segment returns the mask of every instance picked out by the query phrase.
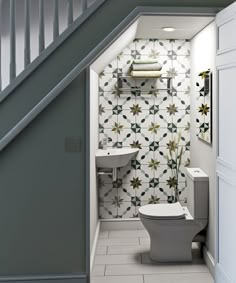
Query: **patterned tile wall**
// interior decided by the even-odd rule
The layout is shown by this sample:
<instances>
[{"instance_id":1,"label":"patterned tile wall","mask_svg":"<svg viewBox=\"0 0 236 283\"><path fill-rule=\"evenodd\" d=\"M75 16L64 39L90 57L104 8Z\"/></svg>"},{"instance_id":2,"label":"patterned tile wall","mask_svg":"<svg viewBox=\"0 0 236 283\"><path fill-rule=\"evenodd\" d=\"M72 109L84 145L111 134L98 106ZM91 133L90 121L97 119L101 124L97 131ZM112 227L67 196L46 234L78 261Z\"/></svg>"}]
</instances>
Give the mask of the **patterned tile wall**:
<instances>
[{"instance_id":1,"label":"patterned tile wall","mask_svg":"<svg viewBox=\"0 0 236 283\"><path fill-rule=\"evenodd\" d=\"M107 176L99 177L99 217L104 219L113 218L129 218L138 217L138 208L142 205L149 203L164 202L171 202L173 198L172 177L172 165L167 159L170 142L177 138L179 132L182 132L179 147L183 146L184 151L179 179L180 199L185 201L186 191L185 166L189 165L190 161L190 98L189 94L190 88L190 42L183 40L158 40L154 39L144 40L136 39L128 46L108 65L100 75L99 86L99 142L106 136L109 140L108 146L136 147L140 149L136 159L118 171L118 179L113 183L111 178ZM123 74L129 74L130 67L134 59L146 59L155 57L163 66L163 76L173 76L173 92L163 91L152 91L148 93L151 88L166 88L166 79L123 79L123 87L131 89L123 94L117 90L117 76ZM141 92L135 92L130 88L134 86L141 86Z\"/></svg>"}]
</instances>

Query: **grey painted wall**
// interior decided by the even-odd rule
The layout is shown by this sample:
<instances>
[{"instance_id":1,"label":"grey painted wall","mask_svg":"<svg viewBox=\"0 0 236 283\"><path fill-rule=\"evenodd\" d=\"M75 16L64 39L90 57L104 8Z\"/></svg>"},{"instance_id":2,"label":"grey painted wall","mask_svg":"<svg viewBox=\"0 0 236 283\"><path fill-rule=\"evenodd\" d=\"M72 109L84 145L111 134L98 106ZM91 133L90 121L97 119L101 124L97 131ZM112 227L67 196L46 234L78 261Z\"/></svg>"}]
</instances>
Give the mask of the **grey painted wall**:
<instances>
[{"instance_id":1,"label":"grey painted wall","mask_svg":"<svg viewBox=\"0 0 236 283\"><path fill-rule=\"evenodd\" d=\"M0 239L0 276L15 275L69 274L85 271L85 147L85 90L84 86L85 76L83 72L38 118L0 154L0 178L1 182L0 199L0 224L1 228ZM64 141L66 137L82 137L82 152L73 154L64 152Z\"/></svg>"}]
</instances>

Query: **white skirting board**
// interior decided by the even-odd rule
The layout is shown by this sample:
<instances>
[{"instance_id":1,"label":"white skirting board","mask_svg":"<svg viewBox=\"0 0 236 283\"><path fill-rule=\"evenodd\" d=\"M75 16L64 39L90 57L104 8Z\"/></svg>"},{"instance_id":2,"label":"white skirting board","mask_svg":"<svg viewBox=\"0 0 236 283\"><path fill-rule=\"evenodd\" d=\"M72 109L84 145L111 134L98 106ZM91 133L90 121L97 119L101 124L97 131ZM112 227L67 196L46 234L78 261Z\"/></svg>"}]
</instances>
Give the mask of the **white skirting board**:
<instances>
[{"instance_id":1,"label":"white skirting board","mask_svg":"<svg viewBox=\"0 0 236 283\"><path fill-rule=\"evenodd\" d=\"M213 256L211 254L206 247L205 245L203 248L203 256L206 264L214 280L215 274L215 264Z\"/></svg>"},{"instance_id":2,"label":"white skirting board","mask_svg":"<svg viewBox=\"0 0 236 283\"><path fill-rule=\"evenodd\" d=\"M44 283L89 283L87 276L84 274L73 275L67 274L69 275L48 275L42 276L44 275L34 276L27 276L7 277L0 277L0 282L3 283L14 283L18 282L23 283L35 283L39 282Z\"/></svg>"},{"instance_id":3,"label":"white skirting board","mask_svg":"<svg viewBox=\"0 0 236 283\"><path fill-rule=\"evenodd\" d=\"M135 218L131 219L101 219L100 222L100 229L101 231L120 230L141 230L145 229L141 222L139 218Z\"/></svg>"},{"instance_id":4,"label":"white skirting board","mask_svg":"<svg viewBox=\"0 0 236 283\"><path fill-rule=\"evenodd\" d=\"M96 252L96 248L99 235L100 231L100 220L98 220L98 221L95 234L93 243L91 252L90 257L90 272L92 272L94 260Z\"/></svg>"}]
</instances>

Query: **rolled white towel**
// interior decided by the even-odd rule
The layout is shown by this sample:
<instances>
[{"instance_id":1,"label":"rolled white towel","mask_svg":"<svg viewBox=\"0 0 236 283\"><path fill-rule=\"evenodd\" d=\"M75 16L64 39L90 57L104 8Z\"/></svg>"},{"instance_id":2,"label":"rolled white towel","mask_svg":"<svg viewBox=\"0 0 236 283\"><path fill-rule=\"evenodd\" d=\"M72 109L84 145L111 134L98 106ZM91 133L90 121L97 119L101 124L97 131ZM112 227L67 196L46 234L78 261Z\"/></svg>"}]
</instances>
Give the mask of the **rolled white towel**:
<instances>
[{"instance_id":1,"label":"rolled white towel","mask_svg":"<svg viewBox=\"0 0 236 283\"><path fill-rule=\"evenodd\" d=\"M152 64L133 64L132 66L132 70L137 71L147 71L145 70L154 71L160 71L162 69L162 65L159 63L156 63Z\"/></svg>"},{"instance_id":2,"label":"rolled white towel","mask_svg":"<svg viewBox=\"0 0 236 283\"><path fill-rule=\"evenodd\" d=\"M135 59L133 62L133 64L154 64L159 62L155 59Z\"/></svg>"},{"instance_id":3,"label":"rolled white towel","mask_svg":"<svg viewBox=\"0 0 236 283\"><path fill-rule=\"evenodd\" d=\"M162 72L158 71L131 71L131 76L136 77L142 77L140 78L146 77L144 78L148 77L146 78L155 77L153 78L157 77L161 77L162 76Z\"/></svg>"}]
</instances>

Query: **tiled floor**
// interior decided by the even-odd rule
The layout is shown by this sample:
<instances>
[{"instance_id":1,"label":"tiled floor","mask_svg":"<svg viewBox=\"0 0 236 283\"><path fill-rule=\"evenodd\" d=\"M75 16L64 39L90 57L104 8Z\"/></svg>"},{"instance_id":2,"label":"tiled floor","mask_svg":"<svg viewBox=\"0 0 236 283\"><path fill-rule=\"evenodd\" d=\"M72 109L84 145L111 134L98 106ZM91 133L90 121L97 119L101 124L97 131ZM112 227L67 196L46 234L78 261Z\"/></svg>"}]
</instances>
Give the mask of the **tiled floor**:
<instances>
[{"instance_id":1,"label":"tiled floor","mask_svg":"<svg viewBox=\"0 0 236 283\"><path fill-rule=\"evenodd\" d=\"M152 261L149 256L149 248L150 242L147 232L143 230L121 230L119 231L106 231L100 232L92 276L91 283L172 283L212 283L214 282L200 254L199 250L195 246L193 250L193 263L175 264L159 264Z\"/></svg>"}]
</instances>

